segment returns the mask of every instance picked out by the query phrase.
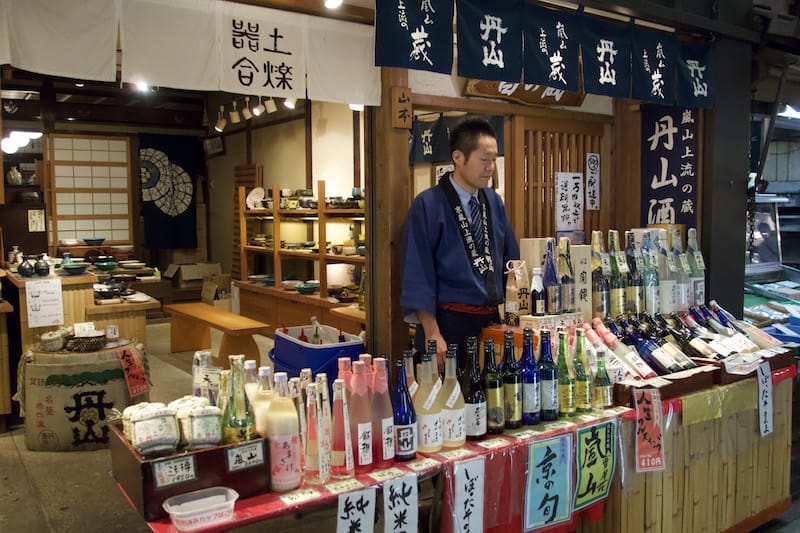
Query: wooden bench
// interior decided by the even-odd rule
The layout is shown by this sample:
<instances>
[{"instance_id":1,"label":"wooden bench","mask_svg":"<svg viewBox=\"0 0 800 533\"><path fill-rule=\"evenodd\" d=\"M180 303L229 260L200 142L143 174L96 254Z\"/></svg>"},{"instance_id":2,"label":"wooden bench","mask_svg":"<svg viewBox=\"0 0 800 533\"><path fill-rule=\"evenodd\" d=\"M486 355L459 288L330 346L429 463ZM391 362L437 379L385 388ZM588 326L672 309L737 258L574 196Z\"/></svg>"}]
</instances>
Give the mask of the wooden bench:
<instances>
[{"instance_id":1,"label":"wooden bench","mask_svg":"<svg viewBox=\"0 0 800 533\"><path fill-rule=\"evenodd\" d=\"M223 333L219 349L219 365L223 368L229 368L228 354L244 354L246 359L254 359L260 364L261 359L253 334L267 335L270 325L200 302L167 304L162 309L172 316L170 346L171 353L211 348L210 328L217 329Z\"/></svg>"}]
</instances>

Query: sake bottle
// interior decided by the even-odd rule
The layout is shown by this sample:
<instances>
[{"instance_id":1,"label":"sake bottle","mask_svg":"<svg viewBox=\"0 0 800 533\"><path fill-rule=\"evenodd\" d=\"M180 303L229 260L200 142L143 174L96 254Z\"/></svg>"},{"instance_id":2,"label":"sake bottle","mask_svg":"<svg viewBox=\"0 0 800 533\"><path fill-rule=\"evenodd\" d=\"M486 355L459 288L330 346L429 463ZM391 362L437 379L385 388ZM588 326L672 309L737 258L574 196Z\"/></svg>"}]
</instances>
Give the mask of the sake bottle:
<instances>
[{"instance_id":1,"label":"sake bottle","mask_svg":"<svg viewBox=\"0 0 800 533\"><path fill-rule=\"evenodd\" d=\"M676 268L673 255L667 252L667 232L663 229L659 229L657 233L658 238L654 245L658 250L658 273L660 284L660 312L664 314L669 314L677 309L676 281Z\"/></svg>"},{"instance_id":2,"label":"sake bottle","mask_svg":"<svg viewBox=\"0 0 800 533\"><path fill-rule=\"evenodd\" d=\"M301 450L305 450L307 431L307 426L305 410L305 406L302 402L302 397L300 389L300 382L299 377L291 377L288 382L289 396L292 400L295 406L297 415L298 416L300 441ZM304 466L304 454L301 454L301 466Z\"/></svg>"},{"instance_id":3,"label":"sake bottle","mask_svg":"<svg viewBox=\"0 0 800 533\"><path fill-rule=\"evenodd\" d=\"M522 424L528 426L535 425L540 422L541 408L541 390L540 377L537 363L534 356L533 337L533 329L526 327L523 331L523 343L521 367L522 387Z\"/></svg>"},{"instance_id":4,"label":"sake bottle","mask_svg":"<svg viewBox=\"0 0 800 533\"><path fill-rule=\"evenodd\" d=\"M676 267L676 309L681 312L687 312L690 306L690 302L694 299L691 289L690 279L691 271L687 258L682 249L681 234L679 229L674 229L672 235L672 249L673 261Z\"/></svg>"},{"instance_id":5,"label":"sake bottle","mask_svg":"<svg viewBox=\"0 0 800 533\"><path fill-rule=\"evenodd\" d=\"M308 484L321 484L326 482L330 475L326 454L321 453L322 434L324 430L322 418L319 414L319 406L316 383L307 383L306 388L306 418L308 426L308 432L305 445L304 482Z\"/></svg>"},{"instance_id":6,"label":"sake bottle","mask_svg":"<svg viewBox=\"0 0 800 533\"><path fill-rule=\"evenodd\" d=\"M477 440L485 437L487 430L487 404L486 395L483 386L478 359L478 349L477 340L473 343L469 343L471 347L468 351L467 358L466 384L464 397L465 405L465 431L467 440Z\"/></svg>"},{"instance_id":7,"label":"sake bottle","mask_svg":"<svg viewBox=\"0 0 800 533\"><path fill-rule=\"evenodd\" d=\"M216 405L220 408L220 411L224 414L228 401L230 398L230 387L231 369L221 369L219 375L219 383L218 396Z\"/></svg>"},{"instance_id":8,"label":"sake bottle","mask_svg":"<svg viewBox=\"0 0 800 533\"><path fill-rule=\"evenodd\" d=\"M320 432L320 462L328 465L330 471L333 427L332 414L332 409L326 372L319 372L315 377L316 390L317 394L318 412L321 419L322 428Z\"/></svg>"},{"instance_id":9,"label":"sake bottle","mask_svg":"<svg viewBox=\"0 0 800 533\"><path fill-rule=\"evenodd\" d=\"M313 380L311 368L302 368L299 375L301 395L302 399L303 405L306 405L307 397L307 387Z\"/></svg>"},{"instance_id":10,"label":"sake bottle","mask_svg":"<svg viewBox=\"0 0 800 533\"><path fill-rule=\"evenodd\" d=\"M352 366L352 360L348 357L339 357L337 361L338 369L337 379L342 379L345 385L345 392L348 401L350 400L351 388Z\"/></svg>"},{"instance_id":11,"label":"sake bottle","mask_svg":"<svg viewBox=\"0 0 800 533\"><path fill-rule=\"evenodd\" d=\"M372 469L373 458L372 445L373 441L372 432L372 409L366 377L365 364L361 361L354 361L352 365L353 371L351 378L351 395L348 400L351 435L353 450L355 473L362 473Z\"/></svg>"},{"instance_id":12,"label":"sake bottle","mask_svg":"<svg viewBox=\"0 0 800 533\"><path fill-rule=\"evenodd\" d=\"M388 387L388 376L387 359L383 357L377 357L372 360L373 368L373 381L371 399L372 408L373 464L376 468L386 466L394 457L395 452L393 410Z\"/></svg>"},{"instance_id":13,"label":"sake bottle","mask_svg":"<svg viewBox=\"0 0 800 533\"><path fill-rule=\"evenodd\" d=\"M556 261L555 242L553 238L548 238L546 248L546 255L545 259L543 281L545 289L546 303L546 313L550 315L556 315L561 313L561 286L556 266Z\"/></svg>"},{"instance_id":14,"label":"sake bottle","mask_svg":"<svg viewBox=\"0 0 800 533\"><path fill-rule=\"evenodd\" d=\"M610 266L609 286L610 302L610 315L615 318L625 314L626 302L626 286L624 274L628 273L623 271L622 266L627 272L627 263L624 258L620 253L618 230L611 229L608 233L609 249L608 255Z\"/></svg>"},{"instance_id":15,"label":"sake bottle","mask_svg":"<svg viewBox=\"0 0 800 533\"><path fill-rule=\"evenodd\" d=\"M505 429L519 429L522 425L522 382L521 369L516 360L514 334L512 331L506 331L504 335L503 368L502 372L505 424Z\"/></svg>"},{"instance_id":16,"label":"sake bottle","mask_svg":"<svg viewBox=\"0 0 800 533\"><path fill-rule=\"evenodd\" d=\"M563 313L570 313L576 311L575 282L573 268L571 260L570 241L569 237L561 237L559 241L558 264L558 270L561 286L561 300L562 302L561 309Z\"/></svg>"},{"instance_id":17,"label":"sake bottle","mask_svg":"<svg viewBox=\"0 0 800 533\"><path fill-rule=\"evenodd\" d=\"M638 315L644 312L645 303L643 274L644 268L644 258L642 252L635 246L635 237L633 231L625 231L626 245L624 253L626 265L628 269L626 284L626 312L629 314L634 314Z\"/></svg>"},{"instance_id":18,"label":"sake bottle","mask_svg":"<svg viewBox=\"0 0 800 533\"><path fill-rule=\"evenodd\" d=\"M299 486L301 479L301 467L300 463L301 451L298 416L294 403L289 396L288 377L285 372L276 372L275 377L276 393L271 401L267 414L267 433L269 438L270 454L270 487L272 491L281 492L291 490Z\"/></svg>"},{"instance_id":19,"label":"sake bottle","mask_svg":"<svg viewBox=\"0 0 800 533\"><path fill-rule=\"evenodd\" d=\"M244 354L229 355L230 371L228 398L222 418L222 429L223 439L226 444L241 442L253 439L256 435L255 422L251 406L246 394L244 384Z\"/></svg>"},{"instance_id":20,"label":"sake bottle","mask_svg":"<svg viewBox=\"0 0 800 533\"><path fill-rule=\"evenodd\" d=\"M491 338L484 341L484 366L482 375L482 379L487 401L487 432L490 434L499 434L503 432L505 424L504 409L504 394L502 377L496 366L494 351L494 342Z\"/></svg>"},{"instance_id":21,"label":"sake bottle","mask_svg":"<svg viewBox=\"0 0 800 533\"><path fill-rule=\"evenodd\" d=\"M542 404L541 417L541 421L553 421L558 419L559 413L559 406L558 383L559 371L552 357L552 347L549 331L542 329L539 333L540 352L539 367L539 371L541 383L541 400Z\"/></svg>"},{"instance_id":22,"label":"sake bottle","mask_svg":"<svg viewBox=\"0 0 800 533\"><path fill-rule=\"evenodd\" d=\"M701 251L698 246L696 228L689 228L687 234L687 257L690 267L690 282L692 286L692 293L694 296L694 304L701 304L705 303L705 265Z\"/></svg>"},{"instance_id":23,"label":"sake bottle","mask_svg":"<svg viewBox=\"0 0 800 533\"><path fill-rule=\"evenodd\" d=\"M373 378L374 378L372 360L372 355L367 353L363 353L359 355L359 361L364 362L365 375L368 387L368 391L370 395L372 394Z\"/></svg>"},{"instance_id":24,"label":"sake bottle","mask_svg":"<svg viewBox=\"0 0 800 533\"><path fill-rule=\"evenodd\" d=\"M272 384L272 368L267 366L263 366L258 368L259 387L255 395L255 400L253 404L254 418L257 433L263 437L267 437L266 420L269 404L274 394Z\"/></svg>"},{"instance_id":25,"label":"sake bottle","mask_svg":"<svg viewBox=\"0 0 800 533\"><path fill-rule=\"evenodd\" d=\"M438 407L441 413L443 432L443 447L456 448L464 445L466 438L464 414L465 402L457 376L457 344L450 344L446 355L445 378L437 399Z\"/></svg>"},{"instance_id":26,"label":"sake bottle","mask_svg":"<svg viewBox=\"0 0 800 533\"><path fill-rule=\"evenodd\" d=\"M407 388L412 400L414 399L418 388L418 384L415 377L413 353L410 349L403 352L404 371L406 376Z\"/></svg>"},{"instance_id":27,"label":"sake bottle","mask_svg":"<svg viewBox=\"0 0 800 533\"><path fill-rule=\"evenodd\" d=\"M608 258L603 249L603 241L602 232L598 231L592 231L591 248L591 268L592 290L592 301L593 317L604 317L609 315L610 311L610 300L608 275L610 275L610 265Z\"/></svg>"},{"instance_id":28,"label":"sake bottle","mask_svg":"<svg viewBox=\"0 0 800 533\"><path fill-rule=\"evenodd\" d=\"M585 331L581 328L576 328L574 339L574 350L573 367L575 375L575 403L577 412L588 412L592 410L592 383L590 373L587 372L584 364L585 360Z\"/></svg>"},{"instance_id":29,"label":"sake bottle","mask_svg":"<svg viewBox=\"0 0 800 533\"><path fill-rule=\"evenodd\" d=\"M592 386L594 409L606 409L612 407L612 385L606 369L605 354L605 350L597 350L597 371Z\"/></svg>"},{"instance_id":30,"label":"sake bottle","mask_svg":"<svg viewBox=\"0 0 800 533\"><path fill-rule=\"evenodd\" d=\"M344 382L342 379L336 379L333 384L333 417L331 459L331 477L339 479L354 477L354 462L352 444L350 432L350 425L348 408Z\"/></svg>"},{"instance_id":31,"label":"sake bottle","mask_svg":"<svg viewBox=\"0 0 800 533\"><path fill-rule=\"evenodd\" d=\"M417 449L417 430L416 415L412 399L408 389L404 362L397 360L396 368L393 409L394 437L395 446L394 457L396 461L407 461L415 458Z\"/></svg>"},{"instance_id":32,"label":"sake bottle","mask_svg":"<svg viewBox=\"0 0 800 533\"><path fill-rule=\"evenodd\" d=\"M414 404L417 421L418 445L418 451L425 453L435 453L441 449L443 442L443 435L441 415L441 411L435 401L441 386L437 387L438 381L434 383L433 370L433 363L430 351L423 356L422 379Z\"/></svg>"},{"instance_id":33,"label":"sake bottle","mask_svg":"<svg viewBox=\"0 0 800 533\"><path fill-rule=\"evenodd\" d=\"M566 331L562 330L558 332L558 394L559 416L564 417L573 417L576 411L575 400L575 380L569 371L568 360L570 356Z\"/></svg>"},{"instance_id":34,"label":"sake bottle","mask_svg":"<svg viewBox=\"0 0 800 533\"><path fill-rule=\"evenodd\" d=\"M259 385L256 364L256 360L244 360L244 377L245 391L251 406L254 400L256 389L257 391Z\"/></svg>"},{"instance_id":35,"label":"sake bottle","mask_svg":"<svg viewBox=\"0 0 800 533\"><path fill-rule=\"evenodd\" d=\"M544 286L543 284L542 271L540 267L533 267L533 277L530 290L531 310L531 314L534 316L544 316L546 312L546 299Z\"/></svg>"},{"instance_id":36,"label":"sake bottle","mask_svg":"<svg viewBox=\"0 0 800 533\"><path fill-rule=\"evenodd\" d=\"M660 312L661 301L660 288L660 281L658 275L658 253L651 244L650 232L646 232L642 238L642 254L644 262L643 280L644 292L644 306L646 313L653 315Z\"/></svg>"}]
</instances>

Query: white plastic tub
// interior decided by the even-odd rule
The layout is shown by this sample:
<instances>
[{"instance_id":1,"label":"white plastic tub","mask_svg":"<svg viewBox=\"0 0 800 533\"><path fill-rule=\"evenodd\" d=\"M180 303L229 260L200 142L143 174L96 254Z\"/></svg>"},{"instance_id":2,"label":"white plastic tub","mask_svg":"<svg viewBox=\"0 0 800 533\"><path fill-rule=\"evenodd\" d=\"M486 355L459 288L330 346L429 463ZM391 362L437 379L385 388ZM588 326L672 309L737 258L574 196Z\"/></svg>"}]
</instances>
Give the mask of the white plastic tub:
<instances>
[{"instance_id":1,"label":"white plastic tub","mask_svg":"<svg viewBox=\"0 0 800 533\"><path fill-rule=\"evenodd\" d=\"M234 517L234 506L239 495L235 490L225 487L212 487L170 497L164 501L163 507L170 516L173 526L179 531L190 531L230 520Z\"/></svg>"}]
</instances>

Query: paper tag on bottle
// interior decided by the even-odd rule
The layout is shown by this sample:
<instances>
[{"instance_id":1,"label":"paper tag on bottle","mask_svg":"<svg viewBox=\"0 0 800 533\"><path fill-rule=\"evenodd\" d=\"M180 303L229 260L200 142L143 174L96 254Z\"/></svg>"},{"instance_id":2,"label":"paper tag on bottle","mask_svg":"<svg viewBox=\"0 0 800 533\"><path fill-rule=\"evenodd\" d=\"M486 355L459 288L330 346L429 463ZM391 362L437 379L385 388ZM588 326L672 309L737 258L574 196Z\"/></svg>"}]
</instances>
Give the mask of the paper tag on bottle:
<instances>
[{"instance_id":1,"label":"paper tag on bottle","mask_svg":"<svg viewBox=\"0 0 800 533\"><path fill-rule=\"evenodd\" d=\"M430 392L423 406L425 410L430 410L441 388L442 384L441 380L437 378L437 380Z\"/></svg>"},{"instance_id":2,"label":"paper tag on bottle","mask_svg":"<svg viewBox=\"0 0 800 533\"><path fill-rule=\"evenodd\" d=\"M659 253L657 249L651 249L649 252L650 263L651 267L657 270L658 269L659 259Z\"/></svg>"},{"instance_id":3,"label":"paper tag on bottle","mask_svg":"<svg viewBox=\"0 0 800 533\"><path fill-rule=\"evenodd\" d=\"M603 274L606 276L610 276L612 272L611 267L610 258L608 253L600 253L601 266Z\"/></svg>"},{"instance_id":4,"label":"paper tag on bottle","mask_svg":"<svg viewBox=\"0 0 800 533\"><path fill-rule=\"evenodd\" d=\"M415 381L414 381L409 388L409 393L412 398L414 397L418 388L418 383Z\"/></svg>"},{"instance_id":5,"label":"paper tag on bottle","mask_svg":"<svg viewBox=\"0 0 800 533\"><path fill-rule=\"evenodd\" d=\"M626 258L623 252L616 252L615 259L617 263L618 268L621 274L628 274L629 270Z\"/></svg>"},{"instance_id":6,"label":"paper tag on bottle","mask_svg":"<svg viewBox=\"0 0 800 533\"><path fill-rule=\"evenodd\" d=\"M677 267L674 256L673 254L667 253L666 258L667 268L668 266L669 271L673 272L677 272Z\"/></svg>"},{"instance_id":7,"label":"paper tag on bottle","mask_svg":"<svg viewBox=\"0 0 800 533\"><path fill-rule=\"evenodd\" d=\"M75 337L84 337L89 336L94 333L95 329L93 322L83 322L79 323L75 323L73 326L73 329Z\"/></svg>"},{"instance_id":8,"label":"paper tag on bottle","mask_svg":"<svg viewBox=\"0 0 800 533\"><path fill-rule=\"evenodd\" d=\"M696 250L695 252L694 250L694 255L695 261L697 265L697 268L701 270L706 270L706 268L703 257L702 252L698 250Z\"/></svg>"},{"instance_id":9,"label":"paper tag on bottle","mask_svg":"<svg viewBox=\"0 0 800 533\"><path fill-rule=\"evenodd\" d=\"M395 451L394 434L394 421L393 417L382 418L381 424L382 432L382 457L384 461L392 459L394 456Z\"/></svg>"},{"instance_id":10,"label":"paper tag on bottle","mask_svg":"<svg viewBox=\"0 0 800 533\"><path fill-rule=\"evenodd\" d=\"M634 253L633 251L636 266L638 271L643 272L645 267L644 257L640 249L634 249Z\"/></svg>"},{"instance_id":11,"label":"paper tag on bottle","mask_svg":"<svg viewBox=\"0 0 800 533\"><path fill-rule=\"evenodd\" d=\"M368 465L372 463L372 425L370 421L365 423L359 423L357 427L358 451L358 465Z\"/></svg>"},{"instance_id":12,"label":"paper tag on bottle","mask_svg":"<svg viewBox=\"0 0 800 533\"><path fill-rule=\"evenodd\" d=\"M458 398L461 394L460 384L456 381L455 385L451 393L447 399L445 403L446 407L450 409L454 406Z\"/></svg>"},{"instance_id":13,"label":"paper tag on bottle","mask_svg":"<svg viewBox=\"0 0 800 533\"><path fill-rule=\"evenodd\" d=\"M264 465L265 461L264 444L265 440L258 440L234 446L231 446L226 449L226 460L227 472L230 473L258 466Z\"/></svg>"},{"instance_id":14,"label":"paper tag on bottle","mask_svg":"<svg viewBox=\"0 0 800 533\"><path fill-rule=\"evenodd\" d=\"M691 268L688 259L687 254L683 253L679 255L679 262L682 269L686 274L690 274L691 272Z\"/></svg>"}]
</instances>

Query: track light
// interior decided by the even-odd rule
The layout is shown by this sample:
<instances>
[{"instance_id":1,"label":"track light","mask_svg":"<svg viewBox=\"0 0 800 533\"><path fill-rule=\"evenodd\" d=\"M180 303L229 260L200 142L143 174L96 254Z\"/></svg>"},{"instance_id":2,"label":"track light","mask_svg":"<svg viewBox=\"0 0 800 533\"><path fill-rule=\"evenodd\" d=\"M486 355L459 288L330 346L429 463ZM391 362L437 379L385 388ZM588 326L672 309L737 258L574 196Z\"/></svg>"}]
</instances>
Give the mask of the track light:
<instances>
[{"instance_id":1,"label":"track light","mask_svg":"<svg viewBox=\"0 0 800 533\"><path fill-rule=\"evenodd\" d=\"M288 108L289 109L295 109L296 103L296 98L292 97L284 99L284 106Z\"/></svg>"},{"instance_id":2,"label":"track light","mask_svg":"<svg viewBox=\"0 0 800 533\"><path fill-rule=\"evenodd\" d=\"M259 104L255 107L254 107L252 111L255 116L260 116L265 112L265 108L262 97L259 97Z\"/></svg>"},{"instance_id":3,"label":"track light","mask_svg":"<svg viewBox=\"0 0 800 533\"><path fill-rule=\"evenodd\" d=\"M245 96L245 104L242 109L241 112L242 117L246 120L250 120L253 116L251 110L249 106L249 100L250 100L249 96Z\"/></svg>"},{"instance_id":4,"label":"track light","mask_svg":"<svg viewBox=\"0 0 800 533\"><path fill-rule=\"evenodd\" d=\"M224 111L224 106L221 105L218 114L218 119L214 127L215 131L219 133L223 132L227 124L227 122L223 115Z\"/></svg>"},{"instance_id":5,"label":"track light","mask_svg":"<svg viewBox=\"0 0 800 533\"><path fill-rule=\"evenodd\" d=\"M266 109L267 113L273 113L277 111L277 106L275 102L272 98L269 98L266 102Z\"/></svg>"},{"instance_id":6,"label":"track light","mask_svg":"<svg viewBox=\"0 0 800 533\"><path fill-rule=\"evenodd\" d=\"M241 117L239 112L237 108L237 102L235 99L232 103L232 111L229 112L230 120L231 124L237 124L241 121Z\"/></svg>"}]
</instances>

